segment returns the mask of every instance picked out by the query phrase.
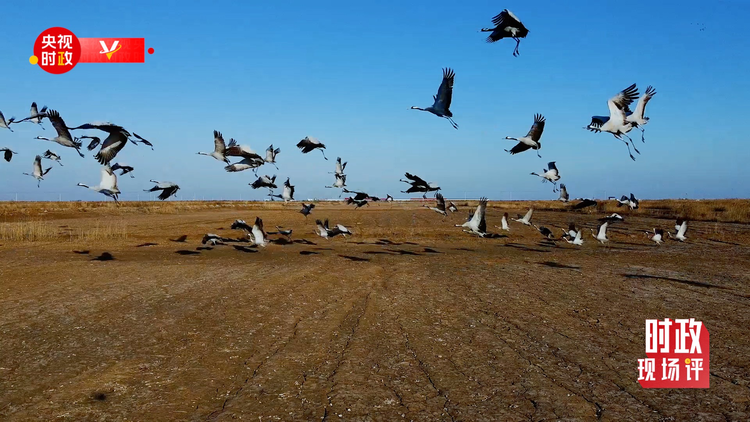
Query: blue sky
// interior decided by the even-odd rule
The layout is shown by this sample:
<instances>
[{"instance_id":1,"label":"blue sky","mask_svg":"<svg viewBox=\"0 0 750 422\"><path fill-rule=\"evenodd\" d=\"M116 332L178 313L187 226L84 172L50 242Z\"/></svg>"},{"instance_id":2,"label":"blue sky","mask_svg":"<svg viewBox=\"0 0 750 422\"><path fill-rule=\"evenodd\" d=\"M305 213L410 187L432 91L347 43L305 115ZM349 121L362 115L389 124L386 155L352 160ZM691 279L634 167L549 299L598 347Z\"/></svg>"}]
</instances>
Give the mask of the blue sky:
<instances>
[{"instance_id":1,"label":"blue sky","mask_svg":"<svg viewBox=\"0 0 750 422\"><path fill-rule=\"evenodd\" d=\"M750 5L742 1L633 1L622 3L579 1L477 1L467 5L439 0L360 2L345 1L227 2L36 2L32 12L24 2L4 4L0 22L4 38L0 110L7 116L25 117L32 100L58 110L69 126L100 120L112 121L155 142L156 150L128 144L115 160L136 167L136 179L119 178L123 200L134 200L152 179L178 182L182 198L262 199L266 192L249 188L253 172L226 173L221 162L194 153L212 150L214 128L261 152L271 143L283 150L277 158L280 170L265 165L258 174L277 174L281 181L290 176L298 199L336 197L339 193L327 188L337 155L348 161L348 186L377 195L403 197L400 179L407 170L439 184L447 198L487 196L494 199L555 199L551 186L528 174L555 160L572 198L634 193L641 198L709 198L750 196L750 185L739 183L750 148L738 116L750 91L750 57L746 53ZM14 125L15 133L0 129L0 144L21 153L10 163L0 162L0 199L100 200L105 197L75 186L79 182L98 185L100 167L90 155L82 160L73 150L32 138L51 134L49 123L45 132L29 123ZM28 63L37 34L50 26L64 26L80 37L143 37L155 51L143 64L80 64L64 75L52 75ZM641 144L638 130L631 133L642 154L631 161L623 144L608 134L594 134L582 129L593 114L606 114L606 100L634 82L642 93L649 84L659 91L647 108L646 144ZM520 57L512 57L513 40L485 44L486 34L477 32L505 7L513 11L531 31L520 44ZM409 110L409 106L429 106L441 80L442 67L452 67L456 73L452 109L459 131L432 114ZM525 136L537 112L547 117L540 160L532 150L513 157L502 151L514 145L504 136ZM39 189L28 175L34 156L49 148L63 156L64 168L55 164ZM295 144L309 134L327 144L327 162L318 151L303 156Z\"/></svg>"}]
</instances>

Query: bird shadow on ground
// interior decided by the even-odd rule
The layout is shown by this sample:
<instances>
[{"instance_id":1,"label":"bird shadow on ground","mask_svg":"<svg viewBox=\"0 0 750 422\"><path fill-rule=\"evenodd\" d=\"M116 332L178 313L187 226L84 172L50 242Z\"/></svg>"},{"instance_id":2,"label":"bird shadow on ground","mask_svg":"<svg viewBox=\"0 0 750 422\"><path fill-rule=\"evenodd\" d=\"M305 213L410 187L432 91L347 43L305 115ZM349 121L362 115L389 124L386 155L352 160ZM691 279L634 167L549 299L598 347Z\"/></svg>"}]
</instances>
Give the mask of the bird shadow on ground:
<instances>
[{"instance_id":1,"label":"bird shadow on ground","mask_svg":"<svg viewBox=\"0 0 750 422\"><path fill-rule=\"evenodd\" d=\"M213 250L213 247L201 246L199 247L197 247L196 250L197 251Z\"/></svg>"},{"instance_id":2,"label":"bird shadow on ground","mask_svg":"<svg viewBox=\"0 0 750 422\"><path fill-rule=\"evenodd\" d=\"M542 262L538 262L537 264L547 266L552 268L569 269L580 270L579 266L566 265L551 261L546 261Z\"/></svg>"},{"instance_id":3,"label":"bird shadow on ground","mask_svg":"<svg viewBox=\"0 0 750 422\"><path fill-rule=\"evenodd\" d=\"M191 250L178 250L174 253L185 256L190 255L200 255L200 252Z\"/></svg>"},{"instance_id":4,"label":"bird shadow on ground","mask_svg":"<svg viewBox=\"0 0 750 422\"><path fill-rule=\"evenodd\" d=\"M366 251L362 252L365 254L376 255L394 255L394 254L389 252L376 250L374 251Z\"/></svg>"},{"instance_id":5,"label":"bird shadow on ground","mask_svg":"<svg viewBox=\"0 0 750 422\"><path fill-rule=\"evenodd\" d=\"M452 248L455 250L462 251L475 252L475 250L473 249L461 247L462 248Z\"/></svg>"},{"instance_id":6,"label":"bird shadow on ground","mask_svg":"<svg viewBox=\"0 0 750 422\"><path fill-rule=\"evenodd\" d=\"M394 242L388 239L378 239L378 241L372 243L372 244L377 245L390 245L397 246L403 244L399 242ZM364 242L362 243L366 244L368 244L370 243Z\"/></svg>"},{"instance_id":7,"label":"bird shadow on ground","mask_svg":"<svg viewBox=\"0 0 750 422\"><path fill-rule=\"evenodd\" d=\"M92 261L108 261L115 260L114 256L112 255L108 252L104 252L99 256L97 257L92 259Z\"/></svg>"},{"instance_id":8,"label":"bird shadow on ground","mask_svg":"<svg viewBox=\"0 0 750 422\"><path fill-rule=\"evenodd\" d=\"M503 238L507 238L508 236L509 235L494 233L488 233L483 237L485 238L498 239Z\"/></svg>"},{"instance_id":9,"label":"bird shadow on ground","mask_svg":"<svg viewBox=\"0 0 750 422\"><path fill-rule=\"evenodd\" d=\"M700 287L708 288L729 289L726 287L720 286L704 282L689 280L679 279L668 277L640 274L626 274L622 274L625 278L632 279L649 279L669 281Z\"/></svg>"},{"instance_id":10,"label":"bird shadow on ground","mask_svg":"<svg viewBox=\"0 0 750 422\"><path fill-rule=\"evenodd\" d=\"M156 246L159 244L157 243L149 242L141 244L135 246L137 247L141 247Z\"/></svg>"},{"instance_id":11,"label":"bird shadow on ground","mask_svg":"<svg viewBox=\"0 0 750 422\"><path fill-rule=\"evenodd\" d=\"M440 254L443 253L439 251L431 248L425 247L423 250L423 252L428 253L436 254Z\"/></svg>"},{"instance_id":12,"label":"bird shadow on ground","mask_svg":"<svg viewBox=\"0 0 750 422\"><path fill-rule=\"evenodd\" d=\"M358 262L368 262L371 260L368 258L363 258L352 256L344 255L340 255L338 256L347 259L351 261Z\"/></svg>"},{"instance_id":13,"label":"bird shadow on ground","mask_svg":"<svg viewBox=\"0 0 750 422\"><path fill-rule=\"evenodd\" d=\"M300 251L299 254L304 256L313 255L319 255L319 253L314 251L302 250L304 251Z\"/></svg>"},{"instance_id":14,"label":"bird shadow on ground","mask_svg":"<svg viewBox=\"0 0 750 422\"><path fill-rule=\"evenodd\" d=\"M629 248L614 246L607 246L605 247L609 250L615 250L630 251L634 251L639 249L633 248ZM642 246L644 245L639 245Z\"/></svg>"},{"instance_id":15,"label":"bird shadow on ground","mask_svg":"<svg viewBox=\"0 0 750 422\"><path fill-rule=\"evenodd\" d=\"M90 253L90 251L88 250L73 250L72 252L76 254L81 254L86 255Z\"/></svg>"},{"instance_id":16,"label":"bird shadow on ground","mask_svg":"<svg viewBox=\"0 0 750 422\"><path fill-rule=\"evenodd\" d=\"M395 242L385 238L381 238L383 239L378 239L378 241L373 243L376 243L374 244L393 245L398 245L402 244L399 242Z\"/></svg>"},{"instance_id":17,"label":"bird shadow on ground","mask_svg":"<svg viewBox=\"0 0 750 422\"><path fill-rule=\"evenodd\" d=\"M238 245L233 245L233 248L238 251L246 253L256 253L259 252L255 249L250 248L246 246Z\"/></svg>"},{"instance_id":18,"label":"bird shadow on ground","mask_svg":"<svg viewBox=\"0 0 750 422\"><path fill-rule=\"evenodd\" d=\"M551 252L549 250L545 250L532 248L522 245L511 243L510 243L503 245L506 247L510 247L522 250L532 252L547 253Z\"/></svg>"},{"instance_id":19,"label":"bird shadow on ground","mask_svg":"<svg viewBox=\"0 0 750 422\"><path fill-rule=\"evenodd\" d=\"M271 243L278 245L290 245L294 243L294 242L286 238L278 238L276 239L270 240L270 244Z\"/></svg>"},{"instance_id":20,"label":"bird shadow on ground","mask_svg":"<svg viewBox=\"0 0 750 422\"><path fill-rule=\"evenodd\" d=\"M331 248L326 248L318 247L320 248L315 248L315 250L320 251L331 251L335 249Z\"/></svg>"},{"instance_id":21,"label":"bird shadow on ground","mask_svg":"<svg viewBox=\"0 0 750 422\"><path fill-rule=\"evenodd\" d=\"M96 401L105 401L107 400L107 396L106 393L102 392L94 392L91 394L91 398Z\"/></svg>"},{"instance_id":22,"label":"bird shadow on ground","mask_svg":"<svg viewBox=\"0 0 750 422\"><path fill-rule=\"evenodd\" d=\"M187 235L183 235L175 239L169 239L170 241L175 242L181 243L186 241L187 237Z\"/></svg>"},{"instance_id":23,"label":"bird shadow on ground","mask_svg":"<svg viewBox=\"0 0 750 422\"><path fill-rule=\"evenodd\" d=\"M317 244L313 242L306 239L297 239L299 240L294 240L293 243L297 243L307 245L317 245Z\"/></svg>"},{"instance_id":24,"label":"bird shadow on ground","mask_svg":"<svg viewBox=\"0 0 750 422\"><path fill-rule=\"evenodd\" d=\"M421 254L416 252L400 249L387 249L388 251L396 253L396 254L414 256L421 256Z\"/></svg>"}]
</instances>

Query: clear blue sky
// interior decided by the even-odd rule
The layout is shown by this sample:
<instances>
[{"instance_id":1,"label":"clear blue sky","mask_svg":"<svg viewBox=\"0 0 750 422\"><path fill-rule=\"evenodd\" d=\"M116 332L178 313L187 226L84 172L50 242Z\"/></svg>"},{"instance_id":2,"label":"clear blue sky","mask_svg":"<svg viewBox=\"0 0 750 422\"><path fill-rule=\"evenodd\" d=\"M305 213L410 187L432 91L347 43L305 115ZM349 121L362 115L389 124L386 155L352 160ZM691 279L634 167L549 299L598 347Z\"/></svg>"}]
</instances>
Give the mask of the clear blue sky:
<instances>
[{"instance_id":1,"label":"clear blue sky","mask_svg":"<svg viewBox=\"0 0 750 422\"><path fill-rule=\"evenodd\" d=\"M31 101L57 109L70 126L97 120L112 121L155 142L156 149L128 144L115 160L136 167L136 179L119 178L122 199L131 200L154 179L179 183L182 197L262 199L266 192L249 188L253 172L226 173L220 162L194 153L212 150L214 128L261 152L271 143L283 149L277 158L280 170L265 165L258 173L293 179L297 199L335 197L339 194L327 188L337 155L348 161L348 185L375 195L403 197L400 179L407 170L442 185L445 197L478 197L528 199L555 199L551 186L530 175L554 159L573 198L634 193L641 198L688 197L692 198L749 197L750 187L741 179L750 150L742 114L750 93L750 57L747 53L749 2L739 1L632 1L621 3L582 1L475 1L463 6L453 1L387 1L373 2L334 1L236 2L140 1L118 2L36 2L32 8L25 2L4 3L0 23L3 34L3 81L0 85L0 110L7 116L26 117ZM100 168L91 155L82 160L73 150L31 138L54 133L46 120L46 132L29 123L15 125L16 133L0 129L0 144L21 153L10 163L0 162L0 200L18 199L104 199L75 185L80 182L98 185ZM28 63L36 37L43 29L63 25L80 37L143 37L155 51L143 64L80 64L68 74L51 75ZM642 93L649 84L659 91L647 108L646 144L640 144L640 131L631 132L642 154L631 162L623 144L608 134L596 134L583 130L591 115L607 113L606 99L635 82ZM505 7L510 9L531 29L516 58L512 56L513 40L485 44L486 34L477 32ZM452 111L460 130L453 130L447 121L408 107L430 105L440 82L442 66L456 71ZM532 150L512 157L502 150L513 145L505 136L524 136L537 112L547 116L540 160ZM55 165L38 190L34 179L20 173L30 171L33 157L49 148L63 156L64 167ZM316 151L303 156L294 145L308 134L326 143L329 162Z\"/></svg>"}]
</instances>

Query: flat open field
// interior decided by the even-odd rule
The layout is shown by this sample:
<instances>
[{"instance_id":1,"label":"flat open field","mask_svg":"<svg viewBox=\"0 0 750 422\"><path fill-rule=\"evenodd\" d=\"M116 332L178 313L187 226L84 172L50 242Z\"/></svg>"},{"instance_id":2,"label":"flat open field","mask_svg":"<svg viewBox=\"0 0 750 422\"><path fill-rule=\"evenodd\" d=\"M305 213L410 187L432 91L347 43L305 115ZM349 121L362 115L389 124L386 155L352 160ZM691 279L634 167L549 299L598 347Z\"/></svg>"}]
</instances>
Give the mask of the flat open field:
<instances>
[{"instance_id":1,"label":"flat open field","mask_svg":"<svg viewBox=\"0 0 750 422\"><path fill-rule=\"evenodd\" d=\"M532 228L513 223L506 237L481 239L462 232L455 224L464 222L473 202L457 201L460 211L445 218L414 203L375 204L356 210L334 203L320 203L308 219L299 213L300 203L123 203L1 203L0 212L0 419L7 420L339 420L511 421L520 420L750 420L750 201L644 201L636 212L608 206L568 213L560 203L534 203L536 225L564 227L571 221L588 228L596 226L596 219L617 209L626 219L612 227L609 246L598 245L586 229L583 246L547 242ZM637 359L644 357L645 318L695 318L704 322L711 334L710 390L645 390L637 383ZM276 224L294 229L292 244L271 244L265 249L225 246L199 250L201 237L209 232L232 238L243 234L228 228L237 217L251 223L259 215L270 232ZM653 245L642 232L656 226L672 230L676 216L689 217L688 241ZM326 240L312 234L316 217L346 225L355 236ZM496 233L504 210L515 216L532 203L498 202L488 207L488 228ZM185 242L172 241L187 234Z\"/></svg>"}]
</instances>

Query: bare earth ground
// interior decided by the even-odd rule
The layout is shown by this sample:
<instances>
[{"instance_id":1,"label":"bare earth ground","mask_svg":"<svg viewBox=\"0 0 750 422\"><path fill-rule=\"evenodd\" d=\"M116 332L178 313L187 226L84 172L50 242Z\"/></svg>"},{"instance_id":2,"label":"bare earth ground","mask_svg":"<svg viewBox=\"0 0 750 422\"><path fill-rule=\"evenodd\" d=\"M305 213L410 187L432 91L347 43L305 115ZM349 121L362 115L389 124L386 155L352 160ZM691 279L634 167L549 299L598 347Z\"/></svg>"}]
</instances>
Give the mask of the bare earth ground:
<instances>
[{"instance_id":1,"label":"bare earth ground","mask_svg":"<svg viewBox=\"0 0 750 422\"><path fill-rule=\"evenodd\" d=\"M452 226L463 221L470 207L446 218L413 204L375 204L356 211L337 204L319 204L308 220L298 213L299 203L144 213L111 204L78 212L33 211L61 232L58 239L31 242L0 239L0 418L4 420L373 420L481 421L486 420L750 420L750 225L691 221L686 244L670 241L657 248L642 232L655 226L673 229L674 221L645 210L622 212L627 221L612 228L610 247L597 244L587 231L583 247L546 244L535 230L513 222L506 238L479 239ZM644 358L644 319L665 317L702 319L711 334L710 390L645 390L638 384L637 358ZM262 250L219 245L211 250L196 250L207 231L235 238L241 234L228 228L236 217L251 222L260 215L270 232L276 224L295 229L293 238L311 243L273 244ZM591 228L602 213L536 211L535 223L563 227L571 220ZM355 236L328 240L313 235L315 217L350 226ZM83 237L69 235L98 224L118 224L124 234ZM503 204L493 203L488 211L488 228L500 223ZM30 219L27 209L21 216L6 211L3 222ZM114 261L93 260L104 252L112 254ZM512 216L526 210L520 206L508 210ZM187 234L184 244L169 240Z\"/></svg>"}]
</instances>

